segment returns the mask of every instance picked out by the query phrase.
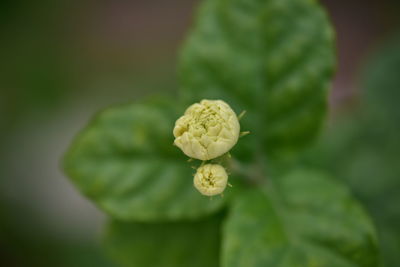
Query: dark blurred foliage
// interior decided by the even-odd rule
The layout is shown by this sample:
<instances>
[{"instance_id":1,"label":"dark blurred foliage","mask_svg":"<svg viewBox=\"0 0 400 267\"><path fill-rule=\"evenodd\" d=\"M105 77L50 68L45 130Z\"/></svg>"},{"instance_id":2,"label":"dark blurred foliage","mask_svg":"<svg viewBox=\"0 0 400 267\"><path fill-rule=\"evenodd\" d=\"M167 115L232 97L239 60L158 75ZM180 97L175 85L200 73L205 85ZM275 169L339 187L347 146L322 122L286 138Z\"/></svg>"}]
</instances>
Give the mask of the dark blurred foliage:
<instances>
[{"instance_id":1,"label":"dark blurred foliage","mask_svg":"<svg viewBox=\"0 0 400 267\"><path fill-rule=\"evenodd\" d=\"M1 27L3 32L3 38L0 52L3 63L1 68L3 93L1 107L2 113L8 115L2 118L2 128L8 127L32 111L53 108L62 101L62 95L68 91L70 81L68 71L70 63L65 52L67 43L63 42L61 33L58 28L61 28L63 8L54 2L47 1L40 5L27 1L21 2L3 1L1 5L2 19Z\"/></svg>"},{"instance_id":2,"label":"dark blurred foliage","mask_svg":"<svg viewBox=\"0 0 400 267\"><path fill-rule=\"evenodd\" d=\"M139 93L143 94L175 86L173 81L175 56L178 40L183 28L176 19L182 19L190 13L190 5L186 4L181 7L179 1L169 3L179 7L175 10L171 7L163 8L159 1L149 3L142 1L131 3L122 1L114 2L102 1L98 3L74 1L41 1L40 4L27 1L2 1L1 27L3 34L0 53L2 60L1 74L2 88L1 111L8 116L2 116L2 128L14 125L28 114L42 112L60 106L65 101L91 94L98 98L108 98L107 103L121 101L125 96L132 97ZM172 17L178 14L178 18ZM104 83L108 83L106 89Z\"/></svg>"},{"instance_id":3,"label":"dark blurred foliage","mask_svg":"<svg viewBox=\"0 0 400 267\"><path fill-rule=\"evenodd\" d=\"M101 252L98 234L104 217L76 192L59 171L58 161L72 136L96 110L109 104L130 101L156 91L171 92L176 86L174 79L174 64L179 36L184 27L176 23L176 16L181 19L190 14L190 4L179 7L177 2L166 10L162 8L166 4L139 2L131 3L127 2L53 1L0 1L2 39L0 45L0 126L0 190L0 266L109 266Z\"/></svg>"},{"instance_id":4,"label":"dark blurred foliage","mask_svg":"<svg viewBox=\"0 0 400 267\"><path fill-rule=\"evenodd\" d=\"M74 134L97 109L113 103L130 101L155 92L170 94L176 89L175 67L176 55L190 21L195 1L172 0L168 1L49 1L5 1L0 2L0 133L0 266L111 266L100 248L98 232L103 220L102 215L77 194L58 169L58 159ZM323 0L338 32L339 69L331 98L333 118L343 114L340 125L333 122L328 131L341 140L332 141L326 154L337 155L334 166L320 162L321 166L330 168L350 184L357 195L367 206L377 224L383 245L383 253L389 266L395 266L399 247L398 230L398 172L394 168L398 159L398 129L394 123L367 113L360 119L358 104L366 86L355 79L366 55L379 48L378 44L396 29L400 4L397 0L375 1L352 0L348 1ZM378 106L398 109L396 105L398 90L396 76L400 67L397 60L392 66L393 76L382 75L383 68L377 67L365 77L383 76L373 87L391 88L371 97L389 103ZM344 152L339 150L350 136L356 135L357 150L347 146ZM387 48L388 56L381 61L394 60ZM344 130L345 134L335 134L338 127ZM374 114L380 113L376 107L370 107ZM377 129L365 132L359 129ZM389 110L389 114L400 114ZM312 164L318 164L314 158Z\"/></svg>"},{"instance_id":5,"label":"dark blurred foliage","mask_svg":"<svg viewBox=\"0 0 400 267\"><path fill-rule=\"evenodd\" d=\"M315 146L306 155L306 160L301 164L308 164L329 170L339 179L347 183L369 212L376 226L381 248L382 256L386 266L396 266L400 259L399 253L400 249L400 211L398 207L400 203L400 169L398 164L400 152L400 108L398 104L400 93L400 78L398 74L400 69L400 35L395 35L386 42L366 60L360 76L363 93L358 102L353 106L341 111L331 123Z\"/></svg>"}]
</instances>

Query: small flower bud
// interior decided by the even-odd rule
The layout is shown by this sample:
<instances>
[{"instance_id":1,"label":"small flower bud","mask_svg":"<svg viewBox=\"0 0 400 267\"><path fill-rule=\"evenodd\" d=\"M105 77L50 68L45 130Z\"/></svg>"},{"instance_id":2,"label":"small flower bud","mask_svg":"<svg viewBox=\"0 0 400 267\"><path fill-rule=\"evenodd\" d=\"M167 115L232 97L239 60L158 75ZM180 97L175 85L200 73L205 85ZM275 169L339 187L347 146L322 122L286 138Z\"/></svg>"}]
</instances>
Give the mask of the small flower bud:
<instances>
[{"instance_id":1,"label":"small flower bud","mask_svg":"<svg viewBox=\"0 0 400 267\"><path fill-rule=\"evenodd\" d=\"M228 176L225 170L221 165L213 164L206 164L206 165L199 167L194 177L194 185L197 190L202 194L207 196L211 196L216 195L222 193L225 189L227 184Z\"/></svg>"},{"instance_id":2,"label":"small flower bud","mask_svg":"<svg viewBox=\"0 0 400 267\"><path fill-rule=\"evenodd\" d=\"M192 104L185 112L184 115L177 120L173 132L175 139L174 144L177 146L189 157L201 160L209 160L220 156L227 152L237 143L240 132L240 127L238 119L235 113L228 104L220 100L203 100L199 103Z\"/></svg>"}]
</instances>

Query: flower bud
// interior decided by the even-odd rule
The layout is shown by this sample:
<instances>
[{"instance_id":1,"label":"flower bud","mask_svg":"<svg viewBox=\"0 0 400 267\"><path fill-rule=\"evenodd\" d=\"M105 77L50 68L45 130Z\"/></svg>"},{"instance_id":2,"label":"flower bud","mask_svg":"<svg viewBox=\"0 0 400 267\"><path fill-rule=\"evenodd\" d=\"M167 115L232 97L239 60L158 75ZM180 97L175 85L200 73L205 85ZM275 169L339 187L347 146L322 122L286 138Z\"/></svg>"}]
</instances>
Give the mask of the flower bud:
<instances>
[{"instance_id":1,"label":"flower bud","mask_svg":"<svg viewBox=\"0 0 400 267\"><path fill-rule=\"evenodd\" d=\"M185 112L184 115L177 120L173 132L175 139L174 144L177 146L189 157L201 160L209 160L220 156L229 151L237 142L240 132L240 127L238 119L235 113L228 104L220 100L203 100L199 103L192 104Z\"/></svg>"},{"instance_id":2,"label":"flower bud","mask_svg":"<svg viewBox=\"0 0 400 267\"><path fill-rule=\"evenodd\" d=\"M225 170L221 165L215 164L206 164L206 165L199 167L194 177L194 185L197 190L202 194L207 196L211 196L216 195L222 193L225 189L227 184L228 176Z\"/></svg>"}]
</instances>

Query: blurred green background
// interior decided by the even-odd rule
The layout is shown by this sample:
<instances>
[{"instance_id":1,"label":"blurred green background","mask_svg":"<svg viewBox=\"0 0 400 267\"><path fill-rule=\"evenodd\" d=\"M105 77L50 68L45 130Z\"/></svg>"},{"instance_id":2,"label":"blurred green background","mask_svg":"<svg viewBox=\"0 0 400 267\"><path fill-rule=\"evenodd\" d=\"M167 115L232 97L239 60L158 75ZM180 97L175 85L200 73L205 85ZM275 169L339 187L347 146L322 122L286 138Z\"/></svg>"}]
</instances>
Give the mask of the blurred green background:
<instances>
[{"instance_id":1,"label":"blurred green background","mask_svg":"<svg viewBox=\"0 0 400 267\"><path fill-rule=\"evenodd\" d=\"M97 110L110 104L131 101L158 92L174 95L177 89L176 72L177 54L190 24L194 8L198 2L193 0L79 1L5 1L0 2L0 59L0 266L114 266L103 253L100 243L105 216L76 191L60 170L59 160L74 135ZM354 0L344 1L326 0L322 2L331 17L337 32L339 67L330 97L330 114L326 132L312 149L304 154L304 163L328 168L351 186L357 197L366 205L378 227L383 245L383 254L388 266L395 266L400 249L400 208L400 173L398 165L400 108L396 106L400 90L400 78L396 77L400 72L400 42L394 37L399 30L398 15L400 5L396 0L368 1ZM388 107L389 111L382 112L381 107ZM385 112L393 114L389 119Z\"/></svg>"}]
</instances>

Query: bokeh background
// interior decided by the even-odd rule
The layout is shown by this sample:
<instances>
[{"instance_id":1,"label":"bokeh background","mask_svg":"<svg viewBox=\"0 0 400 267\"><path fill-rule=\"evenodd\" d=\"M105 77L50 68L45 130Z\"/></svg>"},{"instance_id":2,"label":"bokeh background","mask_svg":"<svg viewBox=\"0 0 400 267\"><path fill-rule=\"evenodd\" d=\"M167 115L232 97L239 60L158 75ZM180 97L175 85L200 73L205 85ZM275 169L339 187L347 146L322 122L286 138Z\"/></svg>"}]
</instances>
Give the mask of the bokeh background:
<instances>
[{"instance_id":1,"label":"bokeh background","mask_svg":"<svg viewBox=\"0 0 400 267\"><path fill-rule=\"evenodd\" d=\"M61 171L60 159L73 137L96 111L111 104L130 101L159 92L171 95L177 94L176 64L179 48L191 23L194 9L199 1L188 0L80 1L76 0L8 1L0 1L0 266L113 266L101 249L101 230L106 218L95 206L79 194ZM339 66L330 97L330 112L328 125L334 125L338 117L352 118L352 112L357 113L365 91L362 74L368 63L400 29L399 22L400 1L324 0L322 3L326 8L335 26L337 34ZM368 207L374 218L381 216L377 212L384 206L392 206L390 215L383 224L388 221L395 227L399 213L391 200L382 200L379 205ZM387 262L395 262L396 257L389 253L400 254L400 237L395 235L383 252ZM369 200L355 188L356 195L367 205ZM400 194L400 189L395 188L393 194ZM386 234L393 237L393 231ZM400 64L396 70L400 74Z\"/></svg>"}]
</instances>

